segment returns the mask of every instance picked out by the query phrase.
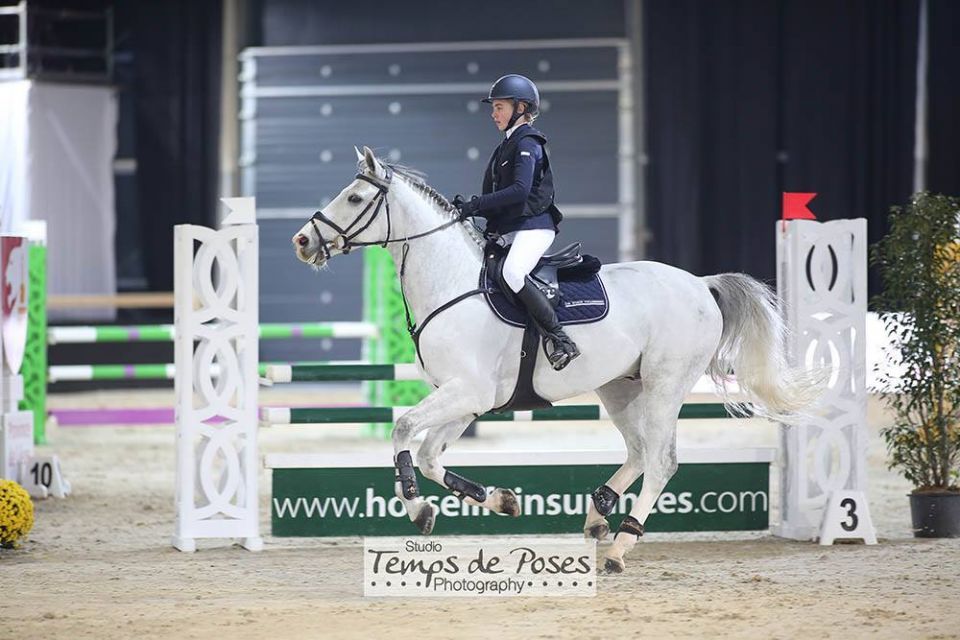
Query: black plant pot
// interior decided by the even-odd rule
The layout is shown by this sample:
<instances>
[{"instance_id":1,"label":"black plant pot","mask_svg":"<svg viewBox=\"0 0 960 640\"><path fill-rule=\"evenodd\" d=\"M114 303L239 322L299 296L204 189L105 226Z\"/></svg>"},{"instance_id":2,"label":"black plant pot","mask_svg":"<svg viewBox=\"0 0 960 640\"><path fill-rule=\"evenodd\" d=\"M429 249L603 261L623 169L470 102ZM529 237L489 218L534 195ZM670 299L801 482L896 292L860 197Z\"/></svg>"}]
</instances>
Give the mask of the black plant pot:
<instances>
[{"instance_id":1,"label":"black plant pot","mask_svg":"<svg viewBox=\"0 0 960 640\"><path fill-rule=\"evenodd\" d=\"M922 494L909 494L913 527L915 537L934 538L951 538L960 537L960 493L926 493Z\"/></svg>"}]
</instances>

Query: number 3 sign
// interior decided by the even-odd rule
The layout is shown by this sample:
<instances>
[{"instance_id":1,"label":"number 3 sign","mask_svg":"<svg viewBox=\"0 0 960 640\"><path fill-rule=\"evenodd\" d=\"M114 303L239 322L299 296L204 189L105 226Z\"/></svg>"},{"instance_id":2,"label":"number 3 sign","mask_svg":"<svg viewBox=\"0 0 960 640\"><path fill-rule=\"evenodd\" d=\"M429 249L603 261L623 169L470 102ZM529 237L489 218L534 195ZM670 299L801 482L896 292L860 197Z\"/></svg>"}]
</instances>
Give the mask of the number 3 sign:
<instances>
[{"instance_id":1,"label":"number 3 sign","mask_svg":"<svg viewBox=\"0 0 960 640\"><path fill-rule=\"evenodd\" d=\"M877 544L876 536L865 494L859 491L835 491L830 496L825 507L819 541L820 545L832 545L837 539L850 540L860 540L869 545Z\"/></svg>"}]
</instances>

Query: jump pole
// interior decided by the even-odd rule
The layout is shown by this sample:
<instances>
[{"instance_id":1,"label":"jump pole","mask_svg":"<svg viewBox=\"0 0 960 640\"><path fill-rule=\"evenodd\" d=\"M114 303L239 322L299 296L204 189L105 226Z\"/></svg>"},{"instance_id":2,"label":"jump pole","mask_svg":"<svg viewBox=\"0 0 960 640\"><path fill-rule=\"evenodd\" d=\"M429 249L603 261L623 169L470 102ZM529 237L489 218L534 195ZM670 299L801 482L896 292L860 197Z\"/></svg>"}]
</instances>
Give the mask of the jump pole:
<instances>
[{"instance_id":1,"label":"jump pole","mask_svg":"<svg viewBox=\"0 0 960 640\"><path fill-rule=\"evenodd\" d=\"M291 424L296 425L364 423L393 423L413 407L400 407L277 408L273 407L260 409L260 420L267 424L276 425ZM487 413L476 419L485 422L587 421L609 420L609 416L602 405L558 405L553 407L528 411L509 411L501 413ZM679 419L724 419L739 417L729 413L722 403L683 404Z\"/></svg>"},{"instance_id":2,"label":"jump pole","mask_svg":"<svg viewBox=\"0 0 960 640\"><path fill-rule=\"evenodd\" d=\"M170 342L176 338L175 325L107 326L50 327L47 332L47 341L50 345L74 343ZM331 322L327 323L264 323L259 326L259 339L264 340L274 340L300 338L375 338L380 334L375 324L364 322Z\"/></svg>"}]
</instances>

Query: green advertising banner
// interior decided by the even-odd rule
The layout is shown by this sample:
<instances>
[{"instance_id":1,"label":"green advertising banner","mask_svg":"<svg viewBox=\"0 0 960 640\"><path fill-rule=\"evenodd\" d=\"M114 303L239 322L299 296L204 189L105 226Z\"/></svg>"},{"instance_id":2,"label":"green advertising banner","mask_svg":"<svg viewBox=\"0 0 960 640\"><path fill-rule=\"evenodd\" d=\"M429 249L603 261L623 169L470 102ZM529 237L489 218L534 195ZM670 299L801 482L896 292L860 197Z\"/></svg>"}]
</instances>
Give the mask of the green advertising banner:
<instances>
[{"instance_id":1,"label":"green advertising banner","mask_svg":"<svg viewBox=\"0 0 960 640\"><path fill-rule=\"evenodd\" d=\"M443 458L450 469L490 487L509 487L517 493L523 512L519 518L505 517L464 503L437 484L418 475L422 495L439 508L434 535L487 534L565 534L581 532L593 491L615 473L620 462L598 460L598 452L551 454L531 452L522 457L535 464L456 464ZM356 466L345 466L342 457L326 468L314 456L270 456L266 463L273 468L273 491L271 503L272 532L274 536L396 536L416 533L398 498L394 495L394 469L382 465L382 456L374 467L368 455ZM647 522L647 532L765 530L769 525L769 464L773 458L771 449L701 451L686 462L681 451L680 468L664 490ZM614 528L637 500L641 484L641 479L623 496L609 520ZM478 454L464 454L466 462Z\"/></svg>"}]
</instances>

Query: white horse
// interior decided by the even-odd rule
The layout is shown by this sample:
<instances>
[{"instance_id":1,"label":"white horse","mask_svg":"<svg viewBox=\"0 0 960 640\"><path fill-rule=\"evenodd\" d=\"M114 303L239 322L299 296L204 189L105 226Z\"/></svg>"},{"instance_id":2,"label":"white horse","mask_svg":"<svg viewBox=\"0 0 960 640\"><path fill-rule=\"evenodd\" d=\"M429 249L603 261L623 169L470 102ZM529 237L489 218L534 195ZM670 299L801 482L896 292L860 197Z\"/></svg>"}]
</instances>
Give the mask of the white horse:
<instances>
[{"instance_id":1,"label":"white horse","mask_svg":"<svg viewBox=\"0 0 960 640\"><path fill-rule=\"evenodd\" d=\"M533 380L538 395L552 402L595 390L626 444L627 460L595 494L585 521L584 534L603 540L610 531L606 518L624 492L643 474L641 492L606 553L604 568L614 573L624 570L624 556L636 544L658 496L677 468L677 420L685 397L706 370L720 387L731 370L736 372L740 390L756 414L777 419L804 409L817 397L819 386L804 373L786 366L783 325L770 289L747 275L729 274L700 277L654 261L604 265L600 273L609 297L609 313L601 322L567 327L583 354L559 373L543 358L538 359ZM460 436L474 418L509 400L517 378L522 331L497 319L481 295L473 295L435 315L419 338L423 377L436 389L397 421L393 433L397 479L396 490L410 518L424 535L431 533L438 510L420 496L409 448L416 433L429 430L417 454L417 464L423 475L452 491L467 502L506 515L520 516L519 504L512 490L487 488L443 468L439 455ZM421 322L446 303L477 287L484 242L471 223L458 223L452 205L412 171L382 162L365 146L356 179L292 238L298 259L320 268L333 256L367 245L384 244L394 259L405 296L414 317Z\"/></svg>"}]
</instances>

